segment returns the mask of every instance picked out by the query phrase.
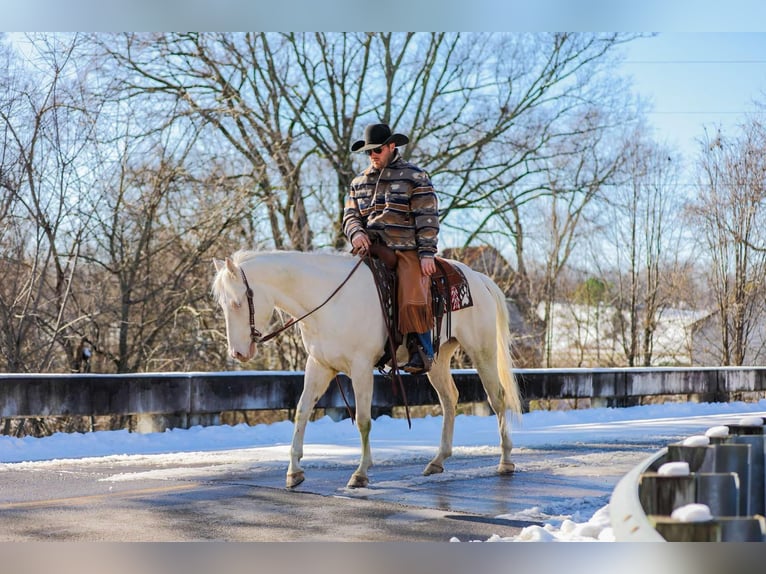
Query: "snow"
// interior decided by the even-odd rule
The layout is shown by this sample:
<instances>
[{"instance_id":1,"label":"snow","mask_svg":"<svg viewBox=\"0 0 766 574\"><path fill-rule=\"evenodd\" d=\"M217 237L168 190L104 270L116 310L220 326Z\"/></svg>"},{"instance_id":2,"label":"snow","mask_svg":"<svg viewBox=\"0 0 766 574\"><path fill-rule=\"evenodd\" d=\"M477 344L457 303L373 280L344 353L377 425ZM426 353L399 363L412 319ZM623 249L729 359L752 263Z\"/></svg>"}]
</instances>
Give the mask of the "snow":
<instances>
[{"instance_id":1,"label":"snow","mask_svg":"<svg viewBox=\"0 0 766 574\"><path fill-rule=\"evenodd\" d=\"M613 542L614 538L611 528L608 507L605 506L595 512L593 516L586 522L578 523L570 519L565 519L558 529L551 524L547 524L543 527L537 526L528 526L512 540L522 542L546 542L559 541L582 542L602 541ZM509 541L510 539L496 536L489 539L488 542L499 541Z\"/></svg>"},{"instance_id":2,"label":"snow","mask_svg":"<svg viewBox=\"0 0 766 574\"><path fill-rule=\"evenodd\" d=\"M699 434L688 437L681 441L681 444L685 446L708 446L710 443L710 437L703 435L697 435Z\"/></svg>"},{"instance_id":3,"label":"snow","mask_svg":"<svg viewBox=\"0 0 766 574\"><path fill-rule=\"evenodd\" d=\"M681 443L683 446L696 447L702 447L710 445L710 440L709 436L703 435L694 435L684 439ZM723 428L728 428L727 426Z\"/></svg>"},{"instance_id":4,"label":"snow","mask_svg":"<svg viewBox=\"0 0 766 574\"><path fill-rule=\"evenodd\" d=\"M709 437L720 438L727 437L729 434L729 427L722 425L718 425L711 427L705 432L705 436Z\"/></svg>"},{"instance_id":5,"label":"snow","mask_svg":"<svg viewBox=\"0 0 766 574\"><path fill-rule=\"evenodd\" d=\"M737 424L741 426L763 426L764 422L764 418L753 416L747 416L740 419Z\"/></svg>"},{"instance_id":6,"label":"snow","mask_svg":"<svg viewBox=\"0 0 766 574\"><path fill-rule=\"evenodd\" d=\"M659 467L657 474L661 476L690 476L690 470L688 462L682 461L678 462L669 462L664 464Z\"/></svg>"},{"instance_id":7,"label":"snow","mask_svg":"<svg viewBox=\"0 0 766 574\"><path fill-rule=\"evenodd\" d=\"M161 433L136 434L126 430L68 434L58 433L46 438L0 436L0 474L10 468L32 470L68 459L77 459L80 464L108 459L119 461L151 457L154 464L153 478L172 478L177 469L165 469L163 463L177 460L207 462L214 460L232 464L287 465L293 428L292 422L284 421L271 424L201 427L168 430ZM758 402L706 403L671 403L624 408L599 408L559 411L535 411L524 414L520 422L514 423L513 434L514 448L528 449L598 441L615 444L633 441L657 442L657 451L672 442L696 435L695 441L729 431L725 425L748 419L754 423L766 414L766 399ZM370 446L376 459L388 462L430 457L439 441L442 419L438 415L412 420L418 431L414 434L404 419L394 419L384 416L374 420ZM524 528L518 536L509 538L494 536L485 542L613 541L607 506L584 513L579 500L572 500L568 508L561 508L556 521ZM321 461L325 464L356 464L359 455L358 432L349 430L349 420L337 422L325 417L309 424L303 460ZM494 452L497 448L497 430L495 416L460 415L455 419L454 450L465 454ZM547 516L534 506L525 512L531 517ZM130 476L117 474L109 480L130 480ZM601 463L611 463L608 452Z\"/></svg>"},{"instance_id":8,"label":"snow","mask_svg":"<svg viewBox=\"0 0 766 574\"><path fill-rule=\"evenodd\" d=\"M672 519L682 522L707 522L713 520L713 516L708 505L696 503L691 503L675 509L671 514Z\"/></svg>"}]
</instances>

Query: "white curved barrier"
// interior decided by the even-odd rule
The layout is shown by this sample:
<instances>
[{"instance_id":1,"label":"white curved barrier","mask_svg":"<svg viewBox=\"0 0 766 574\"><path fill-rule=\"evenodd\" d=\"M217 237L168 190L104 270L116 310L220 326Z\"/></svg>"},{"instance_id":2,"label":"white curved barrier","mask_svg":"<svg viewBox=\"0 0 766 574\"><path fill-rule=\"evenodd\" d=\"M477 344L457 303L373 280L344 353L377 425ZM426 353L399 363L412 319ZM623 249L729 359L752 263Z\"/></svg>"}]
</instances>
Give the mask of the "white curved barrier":
<instances>
[{"instance_id":1,"label":"white curved barrier","mask_svg":"<svg viewBox=\"0 0 766 574\"><path fill-rule=\"evenodd\" d=\"M665 540L657 531L649 520L640 502L638 488L640 476L651 468L656 468L664 459L667 453L666 448L647 458L629 472L618 482L611 496L609 506L611 523L616 542L664 542Z\"/></svg>"}]
</instances>

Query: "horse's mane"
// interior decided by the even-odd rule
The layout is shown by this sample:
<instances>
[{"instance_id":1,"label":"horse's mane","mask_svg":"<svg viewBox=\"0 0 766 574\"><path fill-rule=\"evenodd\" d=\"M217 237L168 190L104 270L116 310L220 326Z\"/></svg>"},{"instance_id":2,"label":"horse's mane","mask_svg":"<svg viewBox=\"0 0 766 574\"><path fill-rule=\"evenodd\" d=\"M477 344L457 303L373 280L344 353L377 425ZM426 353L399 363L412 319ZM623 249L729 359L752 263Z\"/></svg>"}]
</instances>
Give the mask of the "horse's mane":
<instances>
[{"instance_id":1,"label":"horse's mane","mask_svg":"<svg viewBox=\"0 0 766 574\"><path fill-rule=\"evenodd\" d=\"M232 261L238 265L245 262L263 255L282 255L293 254L307 256L349 257L350 253L338 251L311 251L281 250L277 249L271 250L260 250L240 249L231 255Z\"/></svg>"},{"instance_id":2,"label":"horse's mane","mask_svg":"<svg viewBox=\"0 0 766 574\"><path fill-rule=\"evenodd\" d=\"M342 258L351 260L351 253L336 251L326 252L322 251L312 252L308 252L284 250L260 250L240 249L233 253L229 258L238 266L239 266L251 260L272 255L275 256L294 255L305 256L319 256L331 258ZM211 286L211 292L216 302L221 303L226 289L226 271L225 267L216 273Z\"/></svg>"},{"instance_id":3,"label":"horse's mane","mask_svg":"<svg viewBox=\"0 0 766 574\"><path fill-rule=\"evenodd\" d=\"M240 249L232 254L231 257L232 261L238 265L244 262L252 259L262 254L267 253L272 253L277 252L272 250L270 251L261 251L244 249Z\"/></svg>"}]
</instances>

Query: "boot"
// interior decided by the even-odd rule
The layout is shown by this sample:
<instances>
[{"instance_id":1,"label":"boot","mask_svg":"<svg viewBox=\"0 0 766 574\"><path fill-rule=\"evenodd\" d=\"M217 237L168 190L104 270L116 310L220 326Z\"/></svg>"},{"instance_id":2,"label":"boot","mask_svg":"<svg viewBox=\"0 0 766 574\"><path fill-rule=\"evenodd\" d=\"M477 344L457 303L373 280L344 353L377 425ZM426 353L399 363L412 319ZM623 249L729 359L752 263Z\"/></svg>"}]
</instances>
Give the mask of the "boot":
<instances>
[{"instance_id":1,"label":"boot","mask_svg":"<svg viewBox=\"0 0 766 574\"><path fill-rule=\"evenodd\" d=\"M420 347L418 347L415 353L411 356L410 360L401 368L407 373L417 375L427 373L431 368L433 363L433 359L427 356L424 350Z\"/></svg>"},{"instance_id":2,"label":"boot","mask_svg":"<svg viewBox=\"0 0 766 574\"><path fill-rule=\"evenodd\" d=\"M430 333L426 332L421 334L412 334L408 336L408 348L410 352L410 360L401 368L406 372L412 374L424 374L431 370L433 362L433 350L430 339Z\"/></svg>"}]
</instances>

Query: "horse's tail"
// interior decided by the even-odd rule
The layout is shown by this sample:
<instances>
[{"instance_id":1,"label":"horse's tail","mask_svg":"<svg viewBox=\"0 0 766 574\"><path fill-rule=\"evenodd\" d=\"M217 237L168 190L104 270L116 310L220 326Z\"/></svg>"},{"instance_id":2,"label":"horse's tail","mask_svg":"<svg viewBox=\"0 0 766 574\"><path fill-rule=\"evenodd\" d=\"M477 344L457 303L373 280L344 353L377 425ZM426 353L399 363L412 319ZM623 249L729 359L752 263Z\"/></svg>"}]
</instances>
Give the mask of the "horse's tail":
<instances>
[{"instance_id":1,"label":"horse's tail","mask_svg":"<svg viewBox=\"0 0 766 574\"><path fill-rule=\"evenodd\" d=\"M483 274L478 273L482 280L495 301L496 309L496 329L497 363L498 373L504 392L506 407L516 415L522 415L522 399L517 380L513 372L513 361L511 353L511 338L509 316L505 295L493 280Z\"/></svg>"}]
</instances>

